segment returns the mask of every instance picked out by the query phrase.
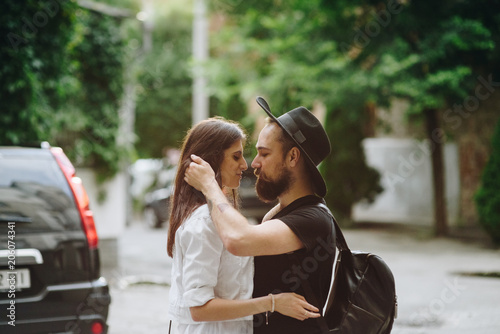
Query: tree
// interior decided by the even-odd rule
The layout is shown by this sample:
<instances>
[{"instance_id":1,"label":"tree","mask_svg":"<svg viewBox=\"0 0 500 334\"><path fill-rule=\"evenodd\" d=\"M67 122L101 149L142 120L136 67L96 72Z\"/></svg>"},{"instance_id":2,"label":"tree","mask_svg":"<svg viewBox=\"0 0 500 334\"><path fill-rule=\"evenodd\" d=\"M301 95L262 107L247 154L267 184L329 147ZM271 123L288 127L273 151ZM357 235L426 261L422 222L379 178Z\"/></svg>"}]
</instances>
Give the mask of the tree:
<instances>
[{"instance_id":1,"label":"tree","mask_svg":"<svg viewBox=\"0 0 500 334\"><path fill-rule=\"evenodd\" d=\"M437 235L446 234L448 229L444 196L444 178L442 147L446 137L444 129L457 119L465 118L471 105L457 105L457 101L474 104L474 88L478 80L486 82L485 86L496 84L493 80L499 72L500 28L499 1L422 1L376 0L326 1L245 1L226 9L230 30L216 33L214 52L217 59L212 62L212 76L215 80L214 95L223 98L231 92L240 91L243 101L248 101L251 94L259 93L267 97L275 105L274 112L281 113L301 103L310 106L312 101L321 101L327 108L326 125L333 140L339 139L344 142L334 144L334 154L321 166L330 189L340 189L344 196L355 201L364 198L372 200L380 189L371 176L367 186L350 176L353 166L361 168L355 175L373 175L364 163L364 156L348 152L358 152L367 108L389 106L393 97L409 101L408 118L424 120L432 158L435 207L435 230ZM329 198L329 205L348 215L349 204L336 208L340 199Z\"/></svg>"},{"instance_id":2,"label":"tree","mask_svg":"<svg viewBox=\"0 0 500 334\"><path fill-rule=\"evenodd\" d=\"M223 101L237 94L242 101L254 101L256 94L267 98L274 113L278 115L302 104L311 109L317 103L324 105L327 111L325 127L332 140L333 152L320 167L330 190L326 198L328 205L344 220L350 220L352 204L364 199L371 201L381 190L378 172L367 166L361 144L365 135L363 131L367 104L366 98L378 93L374 80L365 80L369 77L360 71L351 76L348 70L349 61L339 52L336 40L346 28L343 23L354 21L354 14L346 18L339 16L337 10L329 10L322 1L246 1L226 10L227 28L216 32L211 39L213 56L209 64L212 95ZM344 9L354 8L350 2L340 2ZM340 19L335 26L341 29L332 29L331 22Z\"/></svg>"},{"instance_id":3,"label":"tree","mask_svg":"<svg viewBox=\"0 0 500 334\"><path fill-rule=\"evenodd\" d=\"M355 26L358 35L353 38L354 42L342 50L351 61L353 71L366 73L376 79L386 91L385 95L407 99L410 103L409 114L420 115L425 119L428 140L431 144L433 172L435 209L435 230L437 235L445 235L448 229L444 193L444 173L442 151L445 135L439 111L451 107L453 111L452 117L463 117L466 106L456 106L456 101L463 101L473 90L477 78L498 73L499 65L495 60L499 52L499 32L498 1L425 1L399 2L391 0L386 3L381 1L363 1L364 8ZM356 38L363 38L364 43L357 42Z\"/></svg>"},{"instance_id":4,"label":"tree","mask_svg":"<svg viewBox=\"0 0 500 334\"><path fill-rule=\"evenodd\" d=\"M138 63L138 91L136 125L135 130L138 137L136 144L136 149L140 157L162 157L163 149L167 147L179 147L182 140L191 124L192 86L192 80L190 71L191 59L191 44L192 14L190 8L178 1L167 4L157 3L155 16L150 18L154 23L153 38L153 49Z\"/></svg>"}]
</instances>

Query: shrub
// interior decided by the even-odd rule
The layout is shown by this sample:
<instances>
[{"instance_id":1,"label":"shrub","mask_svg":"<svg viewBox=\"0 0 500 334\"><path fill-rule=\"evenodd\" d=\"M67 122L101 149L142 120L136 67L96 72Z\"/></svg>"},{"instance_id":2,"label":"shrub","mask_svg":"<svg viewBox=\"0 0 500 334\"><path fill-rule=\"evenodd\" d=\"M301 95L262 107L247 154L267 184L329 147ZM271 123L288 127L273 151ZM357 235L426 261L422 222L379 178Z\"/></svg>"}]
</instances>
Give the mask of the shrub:
<instances>
[{"instance_id":1,"label":"shrub","mask_svg":"<svg viewBox=\"0 0 500 334\"><path fill-rule=\"evenodd\" d=\"M475 197L481 225L482 225L489 234L495 244L500 245L500 121L499 121L494 132L492 140L492 152L483 172L482 179L482 184Z\"/></svg>"}]
</instances>

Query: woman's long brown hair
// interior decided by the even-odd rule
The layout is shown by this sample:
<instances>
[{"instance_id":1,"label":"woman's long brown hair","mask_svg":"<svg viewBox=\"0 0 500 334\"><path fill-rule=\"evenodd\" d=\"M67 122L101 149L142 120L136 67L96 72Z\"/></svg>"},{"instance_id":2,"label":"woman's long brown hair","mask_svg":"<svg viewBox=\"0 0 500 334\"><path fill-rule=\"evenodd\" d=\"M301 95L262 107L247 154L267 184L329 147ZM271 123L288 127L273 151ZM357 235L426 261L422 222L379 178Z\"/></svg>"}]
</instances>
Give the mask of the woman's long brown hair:
<instances>
[{"instance_id":1,"label":"woman's long brown hair","mask_svg":"<svg viewBox=\"0 0 500 334\"><path fill-rule=\"evenodd\" d=\"M193 154L197 155L210 164L215 173L218 184L222 187L220 173L220 166L224 158L224 151L230 147L238 140L245 140L246 136L237 123L223 119L222 117L215 117L200 122L188 131L183 143L176 176L175 183L174 193L171 199L169 224L167 246L167 252L170 257L173 257L173 252L176 232L182 224L197 208L206 203L206 200L202 193L192 187L184 181L184 175L191 161L190 156Z\"/></svg>"}]
</instances>

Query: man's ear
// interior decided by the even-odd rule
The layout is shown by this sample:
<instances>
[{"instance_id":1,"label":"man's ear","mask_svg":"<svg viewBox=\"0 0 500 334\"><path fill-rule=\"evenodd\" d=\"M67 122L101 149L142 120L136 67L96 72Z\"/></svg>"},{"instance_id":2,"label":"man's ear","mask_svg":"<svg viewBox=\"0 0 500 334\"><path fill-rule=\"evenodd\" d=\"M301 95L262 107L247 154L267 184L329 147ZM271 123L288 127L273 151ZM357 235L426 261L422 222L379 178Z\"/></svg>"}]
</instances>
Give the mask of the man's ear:
<instances>
[{"instance_id":1,"label":"man's ear","mask_svg":"<svg viewBox=\"0 0 500 334\"><path fill-rule=\"evenodd\" d=\"M301 155L301 154L300 150L296 147L292 147L288 154L288 161L291 167L296 167L299 162Z\"/></svg>"}]
</instances>

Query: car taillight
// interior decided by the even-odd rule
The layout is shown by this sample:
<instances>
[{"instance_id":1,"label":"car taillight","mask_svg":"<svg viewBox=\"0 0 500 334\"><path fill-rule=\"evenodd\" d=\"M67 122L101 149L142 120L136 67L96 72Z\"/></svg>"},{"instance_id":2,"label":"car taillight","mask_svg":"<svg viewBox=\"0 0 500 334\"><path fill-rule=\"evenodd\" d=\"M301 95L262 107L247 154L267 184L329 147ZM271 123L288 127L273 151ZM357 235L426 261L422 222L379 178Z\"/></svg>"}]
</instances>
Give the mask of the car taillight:
<instances>
[{"instance_id":1,"label":"car taillight","mask_svg":"<svg viewBox=\"0 0 500 334\"><path fill-rule=\"evenodd\" d=\"M82 224L90 249L96 249L98 246L98 238L94 220L92 211L89 208L89 200L80 178L75 176L75 168L66 156L61 148L53 147L51 151L64 174L68 182L76 200L82 222Z\"/></svg>"},{"instance_id":2,"label":"car taillight","mask_svg":"<svg viewBox=\"0 0 500 334\"><path fill-rule=\"evenodd\" d=\"M91 328L92 334L102 334L104 329L104 328L101 322L95 321L91 326Z\"/></svg>"},{"instance_id":3,"label":"car taillight","mask_svg":"<svg viewBox=\"0 0 500 334\"><path fill-rule=\"evenodd\" d=\"M98 238L97 231L96 231L94 219L92 211L88 210L87 209L84 213L83 223L87 238L89 246L89 248L94 249L98 248Z\"/></svg>"}]
</instances>

